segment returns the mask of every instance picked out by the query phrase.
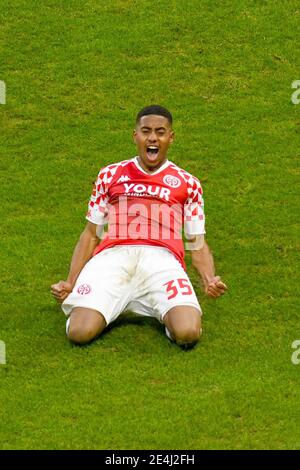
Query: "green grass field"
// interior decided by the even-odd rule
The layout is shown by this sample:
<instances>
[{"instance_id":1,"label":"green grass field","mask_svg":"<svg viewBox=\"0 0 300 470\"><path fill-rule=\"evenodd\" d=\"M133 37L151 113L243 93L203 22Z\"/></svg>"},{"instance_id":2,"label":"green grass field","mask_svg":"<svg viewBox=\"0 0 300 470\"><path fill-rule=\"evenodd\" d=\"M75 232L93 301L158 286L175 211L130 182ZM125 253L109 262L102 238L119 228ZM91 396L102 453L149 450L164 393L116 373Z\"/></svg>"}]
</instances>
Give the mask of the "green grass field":
<instances>
[{"instance_id":1,"label":"green grass field","mask_svg":"<svg viewBox=\"0 0 300 470\"><path fill-rule=\"evenodd\" d=\"M2 1L0 8L0 79L7 84L6 105L0 105L1 207L1 281L0 340L6 343L7 364L0 364L0 449L300 449L300 365L291 364L292 342L300 337L298 289L298 173L300 106L291 103L292 81L300 79L299 32L300 12L298 0L264 1L131 0ZM204 310L204 334L197 348L186 353L165 338L162 326L154 321L130 316L120 320L102 338L85 347L73 347L65 337L65 317L50 295L50 285L66 277L73 248L85 224L85 213L93 182L101 166L135 156L131 135L137 110L153 102L169 107L173 114L176 140L168 157L200 179L204 189L207 223L207 240L214 253L217 270L229 287L229 294L216 301L205 298L187 254L188 270Z\"/></svg>"}]
</instances>

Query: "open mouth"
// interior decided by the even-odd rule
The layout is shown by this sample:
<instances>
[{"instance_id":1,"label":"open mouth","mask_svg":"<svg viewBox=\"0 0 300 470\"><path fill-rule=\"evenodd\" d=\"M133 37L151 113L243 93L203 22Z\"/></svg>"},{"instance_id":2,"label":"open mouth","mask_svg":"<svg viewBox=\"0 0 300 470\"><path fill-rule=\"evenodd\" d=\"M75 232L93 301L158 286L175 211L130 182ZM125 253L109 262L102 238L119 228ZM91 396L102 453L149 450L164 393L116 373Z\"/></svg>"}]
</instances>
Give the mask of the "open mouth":
<instances>
[{"instance_id":1,"label":"open mouth","mask_svg":"<svg viewBox=\"0 0 300 470\"><path fill-rule=\"evenodd\" d=\"M159 148L156 146L147 146L147 155L148 159L153 161L156 160L157 157L159 152Z\"/></svg>"}]
</instances>

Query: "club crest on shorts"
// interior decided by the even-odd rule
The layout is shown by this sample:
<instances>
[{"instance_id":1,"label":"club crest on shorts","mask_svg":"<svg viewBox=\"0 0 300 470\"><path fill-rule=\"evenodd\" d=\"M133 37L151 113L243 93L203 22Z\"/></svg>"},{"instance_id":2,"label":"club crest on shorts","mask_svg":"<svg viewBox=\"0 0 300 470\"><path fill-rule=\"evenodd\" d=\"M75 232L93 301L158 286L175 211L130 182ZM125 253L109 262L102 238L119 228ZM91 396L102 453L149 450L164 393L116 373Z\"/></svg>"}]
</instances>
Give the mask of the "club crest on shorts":
<instances>
[{"instance_id":1,"label":"club crest on shorts","mask_svg":"<svg viewBox=\"0 0 300 470\"><path fill-rule=\"evenodd\" d=\"M180 179L175 176L169 175L165 175L163 179L163 182L168 186L172 188L178 188L181 184L181 183Z\"/></svg>"},{"instance_id":2,"label":"club crest on shorts","mask_svg":"<svg viewBox=\"0 0 300 470\"><path fill-rule=\"evenodd\" d=\"M90 293L91 292L91 288L90 286L86 284L83 284L78 287L77 292L81 295L86 295Z\"/></svg>"}]
</instances>

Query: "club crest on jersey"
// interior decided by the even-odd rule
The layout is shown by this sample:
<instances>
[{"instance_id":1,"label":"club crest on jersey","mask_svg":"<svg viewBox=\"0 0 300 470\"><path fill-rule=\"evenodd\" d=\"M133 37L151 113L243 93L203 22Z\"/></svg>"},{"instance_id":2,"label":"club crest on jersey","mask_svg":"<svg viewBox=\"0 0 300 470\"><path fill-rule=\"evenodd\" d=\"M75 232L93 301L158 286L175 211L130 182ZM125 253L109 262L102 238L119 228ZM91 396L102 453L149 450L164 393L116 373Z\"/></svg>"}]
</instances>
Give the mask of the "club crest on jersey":
<instances>
[{"instance_id":1,"label":"club crest on jersey","mask_svg":"<svg viewBox=\"0 0 300 470\"><path fill-rule=\"evenodd\" d=\"M77 292L81 295L86 295L90 293L91 292L91 288L90 286L86 284L83 284L78 287Z\"/></svg>"},{"instance_id":2,"label":"club crest on jersey","mask_svg":"<svg viewBox=\"0 0 300 470\"><path fill-rule=\"evenodd\" d=\"M178 188L181 184L181 183L180 179L175 176L169 175L165 175L163 179L163 182L168 186L172 188Z\"/></svg>"}]
</instances>

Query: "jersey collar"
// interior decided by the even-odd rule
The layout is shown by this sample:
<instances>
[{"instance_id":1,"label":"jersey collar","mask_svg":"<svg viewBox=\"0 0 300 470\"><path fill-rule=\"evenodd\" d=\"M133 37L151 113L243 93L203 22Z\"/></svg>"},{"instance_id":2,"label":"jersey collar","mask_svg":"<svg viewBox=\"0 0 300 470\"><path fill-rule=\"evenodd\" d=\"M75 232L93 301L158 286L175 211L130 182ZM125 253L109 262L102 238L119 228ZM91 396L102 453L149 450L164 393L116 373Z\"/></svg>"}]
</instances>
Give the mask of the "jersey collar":
<instances>
[{"instance_id":1,"label":"jersey collar","mask_svg":"<svg viewBox=\"0 0 300 470\"><path fill-rule=\"evenodd\" d=\"M146 175L151 176L158 174L163 171L169 166L170 162L168 159L166 161L158 170L150 174L145 171L140 165L138 161L138 156L137 156L133 158L133 161L136 166L139 170L140 171Z\"/></svg>"}]
</instances>

